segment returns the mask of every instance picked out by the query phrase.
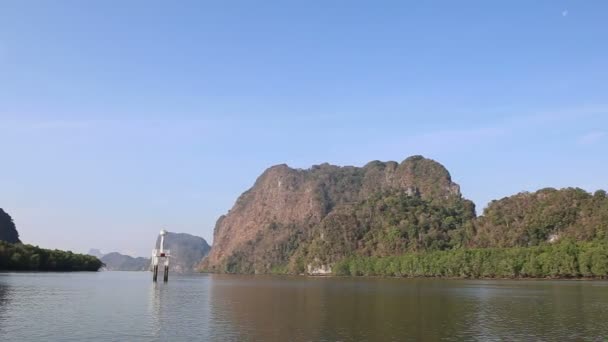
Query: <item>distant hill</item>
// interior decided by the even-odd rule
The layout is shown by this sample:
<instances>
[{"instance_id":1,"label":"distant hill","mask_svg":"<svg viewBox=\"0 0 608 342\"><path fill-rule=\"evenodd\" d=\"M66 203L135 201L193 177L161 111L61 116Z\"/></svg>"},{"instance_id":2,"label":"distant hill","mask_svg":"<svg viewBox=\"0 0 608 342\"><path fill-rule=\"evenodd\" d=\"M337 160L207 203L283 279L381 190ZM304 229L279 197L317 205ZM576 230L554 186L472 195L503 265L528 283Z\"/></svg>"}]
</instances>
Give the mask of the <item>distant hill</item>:
<instances>
[{"instance_id":1,"label":"distant hill","mask_svg":"<svg viewBox=\"0 0 608 342\"><path fill-rule=\"evenodd\" d=\"M184 233L176 233L168 232L165 238L165 249L169 249L171 253L170 268L170 272L183 273L195 272L202 259L208 254L211 248L204 238ZM160 237L158 237L156 243L156 248L159 248L160 244Z\"/></svg>"},{"instance_id":2,"label":"distant hill","mask_svg":"<svg viewBox=\"0 0 608 342\"><path fill-rule=\"evenodd\" d=\"M11 243L20 243L19 234L13 221L12 217L1 208L0 209L0 241L5 241Z\"/></svg>"},{"instance_id":3,"label":"distant hill","mask_svg":"<svg viewBox=\"0 0 608 342\"><path fill-rule=\"evenodd\" d=\"M90 249L87 254L93 256L94 256L101 259L105 254L103 253L98 249Z\"/></svg>"},{"instance_id":4,"label":"distant hill","mask_svg":"<svg viewBox=\"0 0 608 342\"><path fill-rule=\"evenodd\" d=\"M203 258L208 254L210 247L204 238L183 233L176 233L168 232L165 238L165 249L171 250L170 272L179 273L187 273L197 271L197 267ZM109 271L145 271L150 270L151 264L151 258L137 257L133 257L116 252L104 254L98 249L90 249L88 255L99 255L102 262L106 265L105 269ZM156 242L156 248L159 248L160 240L159 237Z\"/></svg>"},{"instance_id":5,"label":"distant hill","mask_svg":"<svg viewBox=\"0 0 608 342\"><path fill-rule=\"evenodd\" d=\"M113 271L145 271L149 269L150 263L150 258L136 257L136 258L126 255L115 252L114 252L103 255L100 260L106 265L106 270Z\"/></svg>"}]
</instances>

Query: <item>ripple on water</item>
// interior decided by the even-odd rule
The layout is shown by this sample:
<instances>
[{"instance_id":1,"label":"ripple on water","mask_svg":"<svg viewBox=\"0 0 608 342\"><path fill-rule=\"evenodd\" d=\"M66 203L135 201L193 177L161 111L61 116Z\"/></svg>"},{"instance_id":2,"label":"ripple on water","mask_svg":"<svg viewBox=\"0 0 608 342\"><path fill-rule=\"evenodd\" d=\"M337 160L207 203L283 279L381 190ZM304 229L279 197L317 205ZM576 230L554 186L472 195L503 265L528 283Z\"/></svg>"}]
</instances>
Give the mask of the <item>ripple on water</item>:
<instances>
[{"instance_id":1,"label":"ripple on water","mask_svg":"<svg viewBox=\"0 0 608 342\"><path fill-rule=\"evenodd\" d=\"M153 284L148 272L99 272L95 273L0 273L0 341L182 341L199 340L222 341L322 341L481 340L598 340L608 335L608 299L607 282L509 281L477 281L455 280L276 277L265 276L173 275L169 282Z\"/></svg>"}]
</instances>

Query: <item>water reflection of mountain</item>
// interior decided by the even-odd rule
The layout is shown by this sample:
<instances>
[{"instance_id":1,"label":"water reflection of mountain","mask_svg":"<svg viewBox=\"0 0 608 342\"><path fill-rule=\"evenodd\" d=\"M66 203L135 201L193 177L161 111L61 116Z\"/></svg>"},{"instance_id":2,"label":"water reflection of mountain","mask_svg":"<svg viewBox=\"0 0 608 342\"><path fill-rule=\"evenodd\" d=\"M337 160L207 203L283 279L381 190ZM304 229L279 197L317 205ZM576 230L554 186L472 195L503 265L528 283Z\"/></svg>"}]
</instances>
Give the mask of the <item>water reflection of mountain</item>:
<instances>
[{"instance_id":1,"label":"water reflection of mountain","mask_svg":"<svg viewBox=\"0 0 608 342\"><path fill-rule=\"evenodd\" d=\"M213 325L211 330L216 332L218 338L227 333L231 340L243 340L256 341L319 340L319 329L322 325L324 311L325 291L322 287L312 286L288 279L279 279L272 277L257 277L213 275L210 290L212 319Z\"/></svg>"},{"instance_id":2,"label":"water reflection of mountain","mask_svg":"<svg viewBox=\"0 0 608 342\"><path fill-rule=\"evenodd\" d=\"M237 340L269 341L274 340L433 340L457 335L471 318L471 305L445 292L441 296L441 286L436 286L437 282L413 280L406 283L402 280L380 279L309 278L299 277L290 278L214 276L211 290L212 322L220 322L224 331L229 324Z\"/></svg>"}]
</instances>

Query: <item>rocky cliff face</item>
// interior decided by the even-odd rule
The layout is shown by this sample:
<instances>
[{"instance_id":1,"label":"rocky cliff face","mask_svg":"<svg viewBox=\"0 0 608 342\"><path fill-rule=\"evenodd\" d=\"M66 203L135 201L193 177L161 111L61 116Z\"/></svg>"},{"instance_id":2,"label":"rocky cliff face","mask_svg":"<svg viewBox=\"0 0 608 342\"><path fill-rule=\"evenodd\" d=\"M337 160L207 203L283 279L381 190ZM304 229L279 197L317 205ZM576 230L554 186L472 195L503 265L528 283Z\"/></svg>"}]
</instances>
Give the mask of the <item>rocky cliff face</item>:
<instances>
[{"instance_id":1,"label":"rocky cliff face","mask_svg":"<svg viewBox=\"0 0 608 342\"><path fill-rule=\"evenodd\" d=\"M218 220L214 232L214 246L202 265L205 270L219 272L250 273L285 272L299 273L318 269L326 273L332 260L352 251L373 251L371 244L391 244L383 236L393 234L393 247L385 246L386 251L424 248L427 233L435 235L447 235L449 231L459 228L475 215L472 203L462 199L458 185L452 182L450 175L444 167L435 161L414 155L401 163L373 161L362 167L342 167L326 164L318 165L306 170L290 168L286 165L272 166L258 178L253 187L241 195L232 209ZM396 206L411 208L410 217L389 217L383 213ZM405 226L426 216L437 218L427 220L419 231L410 230L411 236L407 234ZM342 245L338 250L323 250L320 245ZM435 215L433 211L441 211L442 206L456 209ZM399 227L396 218L405 222ZM442 220L449 217L451 221L445 224Z\"/></svg>"}]
</instances>

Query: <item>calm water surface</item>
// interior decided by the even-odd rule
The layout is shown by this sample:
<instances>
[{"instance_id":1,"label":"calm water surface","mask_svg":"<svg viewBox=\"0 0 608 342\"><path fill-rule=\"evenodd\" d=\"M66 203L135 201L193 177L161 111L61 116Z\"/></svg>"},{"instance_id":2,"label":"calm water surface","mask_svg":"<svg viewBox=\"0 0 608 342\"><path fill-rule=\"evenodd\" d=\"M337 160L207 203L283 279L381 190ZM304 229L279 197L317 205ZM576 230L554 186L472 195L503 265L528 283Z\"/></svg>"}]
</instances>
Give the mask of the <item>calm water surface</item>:
<instances>
[{"instance_id":1,"label":"calm water surface","mask_svg":"<svg viewBox=\"0 0 608 342\"><path fill-rule=\"evenodd\" d=\"M605 341L608 337L608 282L591 281L478 281L454 280L277 277L263 276L222 276L214 275L172 276L168 284L153 284L148 272L100 272L96 273L0 273L0 341L355 341L464 340Z\"/></svg>"}]
</instances>

